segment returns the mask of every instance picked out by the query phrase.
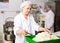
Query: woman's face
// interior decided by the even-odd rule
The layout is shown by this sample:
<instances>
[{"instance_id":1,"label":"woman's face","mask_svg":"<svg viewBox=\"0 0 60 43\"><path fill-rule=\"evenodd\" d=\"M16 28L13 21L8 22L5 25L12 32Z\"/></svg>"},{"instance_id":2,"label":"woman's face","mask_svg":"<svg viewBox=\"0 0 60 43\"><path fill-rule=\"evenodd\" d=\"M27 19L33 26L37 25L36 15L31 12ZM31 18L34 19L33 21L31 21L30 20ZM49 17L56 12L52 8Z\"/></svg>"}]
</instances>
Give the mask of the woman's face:
<instances>
[{"instance_id":1,"label":"woman's face","mask_svg":"<svg viewBox=\"0 0 60 43\"><path fill-rule=\"evenodd\" d=\"M31 5L27 5L25 6L24 6L22 11L23 11L24 14L28 15L30 13L31 9Z\"/></svg>"}]
</instances>

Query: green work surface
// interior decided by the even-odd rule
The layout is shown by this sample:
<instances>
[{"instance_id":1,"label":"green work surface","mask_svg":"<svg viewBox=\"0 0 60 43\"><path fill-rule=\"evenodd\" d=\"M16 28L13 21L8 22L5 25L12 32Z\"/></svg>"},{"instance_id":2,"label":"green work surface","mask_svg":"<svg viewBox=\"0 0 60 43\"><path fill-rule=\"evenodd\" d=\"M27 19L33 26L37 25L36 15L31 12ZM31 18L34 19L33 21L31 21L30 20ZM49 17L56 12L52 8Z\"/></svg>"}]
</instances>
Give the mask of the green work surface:
<instances>
[{"instance_id":1,"label":"green work surface","mask_svg":"<svg viewBox=\"0 0 60 43\"><path fill-rule=\"evenodd\" d=\"M59 37L59 39L48 40L44 41L37 42L33 40L32 39L36 36L33 35L31 36L25 36L26 41L30 43L60 43L60 37L60 36L56 36Z\"/></svg>"}]
</instances>

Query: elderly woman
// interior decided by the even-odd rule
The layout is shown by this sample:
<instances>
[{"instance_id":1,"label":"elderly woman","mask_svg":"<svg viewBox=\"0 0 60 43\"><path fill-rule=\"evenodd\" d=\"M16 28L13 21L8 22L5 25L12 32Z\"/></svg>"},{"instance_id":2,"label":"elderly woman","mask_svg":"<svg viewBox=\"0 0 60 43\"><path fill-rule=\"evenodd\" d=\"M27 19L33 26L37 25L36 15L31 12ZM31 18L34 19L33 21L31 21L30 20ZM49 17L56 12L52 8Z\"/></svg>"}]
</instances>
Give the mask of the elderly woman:
<instances>
[{"instance_id":1,"label":"elderly woman","mask_svg":"<svg viewBox=\"0 0 60 43\"><path fill-rule=\"evenodd\" d=\"M29 14L31 10L31 5L33 4L29 1L26 1L22 3L20 7L21 9L21 10L20 14L15 17L14 22L14 33L16 37L15 39L15 43L26 43L25 37L23 37L29 33L32 34L35 34L35 31L40 31L51 32L49 30L41 27L39 27L39 25L35 22L33 17L32 14Z\"/></svg>"}]
</instances>

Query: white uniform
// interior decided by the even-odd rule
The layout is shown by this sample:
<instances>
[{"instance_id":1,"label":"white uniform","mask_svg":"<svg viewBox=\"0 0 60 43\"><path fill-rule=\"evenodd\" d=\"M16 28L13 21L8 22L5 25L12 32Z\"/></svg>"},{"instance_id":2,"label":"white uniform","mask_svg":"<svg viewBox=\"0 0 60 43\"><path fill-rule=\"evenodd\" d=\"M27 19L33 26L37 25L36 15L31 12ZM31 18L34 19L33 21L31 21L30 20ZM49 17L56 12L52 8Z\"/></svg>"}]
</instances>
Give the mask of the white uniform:
<instances>
[{"instance_id":1,"label":"white uniform","mask_svg":"<svg viewBox=\"0 0 60 43\"><path fill-rule=\"evenodd\" d=\"M21 13L15 17L14 22L14 33L16 37L15 39L15 43L26 43L26 41L24 35L18 35L20 36L16 35L16 31L19 30L24 29L28 31L29 33L34 34L35 34L35 30L39 31L38 30L39 25L35 22L33 16L30 14L29 13L28 20L25 19L22 13Z\"/></svg>"},{"instance_id":2,"label":"white uniform","mask_svg":"<svg viewBox=\"0 0 60 43\"><path fill-rule=\"evenodd\" d=\"M41 13L46 16L45 19L45 28L48 28L52 31L50 32L54 32L54 26L53 28L54 20L54 12L53 14L52 10L47 11L49 12L44 12L43 9L40 8Z\"/></svg>"}]
</instances>

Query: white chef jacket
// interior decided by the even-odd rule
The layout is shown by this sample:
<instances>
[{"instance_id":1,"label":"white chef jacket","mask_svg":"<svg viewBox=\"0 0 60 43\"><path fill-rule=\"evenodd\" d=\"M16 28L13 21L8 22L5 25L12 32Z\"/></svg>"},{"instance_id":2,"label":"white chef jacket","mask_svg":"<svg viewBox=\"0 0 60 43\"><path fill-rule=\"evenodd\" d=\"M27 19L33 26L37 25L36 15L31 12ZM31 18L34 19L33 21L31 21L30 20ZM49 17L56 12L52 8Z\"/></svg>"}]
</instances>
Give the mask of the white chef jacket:
<instances>
[{"instance_id":1,"label":"white chef jacket","mask_svg":"<svg viewBox=\"0 0 60 43\"><path fill-rule=\"evenodd\" d=\"M30 14L29 13L28 20L25 19L23 15L23 13L21 13L15 17L14 22L14 33L16 37L15 39L15 43L26 43L26 41L24 35L18 35L20 36L16 35L16 31L19 30L24 29L28 31L29 33L34 34L35 34L35 30L39 31L38 30L39 25L35 22L33 16Z\"/></svg>"},{"instance_id":2,"label":"white chef jacket","mask_svg":"<svg viewBox=\"0 0 60 43\"><path fill-rule=\"evenodd\" d=\"M40 8L41 13L44 15L45 15L45 28L48 28L52 31L50 32L54 32L54 26L53 28L54 20L54 12L53 14L52 10L47 11L49 12L44 12L43 9Z\"/></svg>"}]
</instances>

